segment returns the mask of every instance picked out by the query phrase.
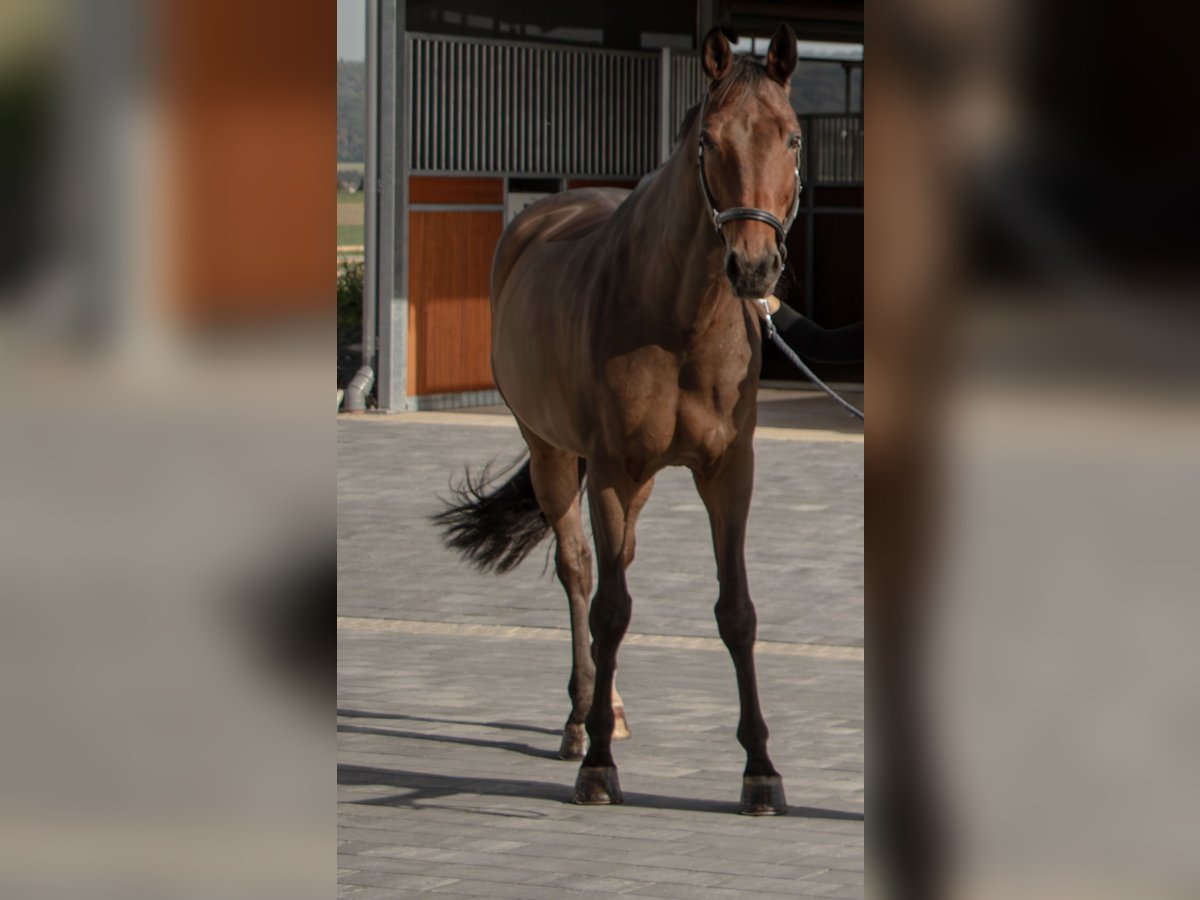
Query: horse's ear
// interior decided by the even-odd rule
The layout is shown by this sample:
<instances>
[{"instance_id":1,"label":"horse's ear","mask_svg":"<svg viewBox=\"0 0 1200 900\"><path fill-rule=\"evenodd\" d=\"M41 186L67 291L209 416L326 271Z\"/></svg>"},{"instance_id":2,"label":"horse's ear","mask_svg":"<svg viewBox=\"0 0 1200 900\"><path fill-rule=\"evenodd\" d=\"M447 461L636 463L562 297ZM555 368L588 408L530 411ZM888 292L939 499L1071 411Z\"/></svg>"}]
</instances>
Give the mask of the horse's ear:
<instances>
[{"instance_id":1,"label":"horse's ear","mask_svg":"<svg viewBox=\"0 0 1200 900\"><path fill-rule=\"evenodd\" d=\"M766 62L767 71L771 78L786 87L797 64L796 35L788 24L782 24L773 37L769 47Z\"/></svg>"},{"instance_id":2,"label":"horse's ear","mask_svg":"<svg viewBox=\"0 0 1200 900\"><path fill-rule=\"evenodd\" d=\"M732 49L729 42L718 28L713 27L708 33L704 39L702 46L702 65L705 72L713 81L719 80L727 74L732 64L733 56Z\"/></svg>"}]
</instances>

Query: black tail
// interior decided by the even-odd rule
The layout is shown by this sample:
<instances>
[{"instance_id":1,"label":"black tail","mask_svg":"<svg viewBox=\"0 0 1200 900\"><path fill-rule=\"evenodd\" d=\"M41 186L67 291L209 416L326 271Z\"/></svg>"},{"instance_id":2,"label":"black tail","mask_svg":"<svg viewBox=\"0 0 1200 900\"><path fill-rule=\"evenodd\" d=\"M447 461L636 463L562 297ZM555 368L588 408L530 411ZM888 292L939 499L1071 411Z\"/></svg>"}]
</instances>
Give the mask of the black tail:
<instances>
[{"instance_id":1,"label":"black tail","mask_svg":"<svg viewBox=\"0 0 1200 900\"><path fill-rule=\"evenodd\" d=\"M514 474L501 484L496 485L513 467L493 474L490 463L475 477L468 468L460 483L452 487L455 501L446 501L446 509L431 518L443 531L443 539L447 546L460 552L464 558L482 571L507 572L523 560L550 530L550 524L537 503L532 483L529 460L527 456ZM583 463L581 459L580 471L582 477Z\"/></svg>"}]
</instances>

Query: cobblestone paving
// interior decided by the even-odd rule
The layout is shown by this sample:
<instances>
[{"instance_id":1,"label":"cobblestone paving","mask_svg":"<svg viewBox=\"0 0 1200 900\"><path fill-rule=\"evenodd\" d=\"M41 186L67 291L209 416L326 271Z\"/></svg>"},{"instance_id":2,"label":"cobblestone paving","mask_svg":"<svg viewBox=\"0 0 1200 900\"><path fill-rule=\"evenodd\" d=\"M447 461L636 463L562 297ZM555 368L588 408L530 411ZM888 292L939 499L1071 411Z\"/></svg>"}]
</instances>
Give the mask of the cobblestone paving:
<instances>
[{"instance_id":1,"label":"cobblestone paving","mask_svg":"<svg viewBox=\"0 0 1200 900\"><path fill-rule=\"evenodd\" d=\"M639 557L628 577L635 606L630 641L621 647L619 680L634 736L614 746L627 802L615 807L577 807L569 802L577 764L556 759L569 669L565 600L539 552L506 577L476 575L441 547L426 520L451 475L464 464L517 456L522 443L514 428L344 417L339 421L338 602L339 883L341 895L359 899L408 896L550 898L582 896L712 898L796 896L861 897L863 892L862 444L859 440L758 440L756 491L749 531L749 571L760 623L759 679L775 763L783 774L792 812L781 818L746 818L735 815L744 756L736 741L737 701L732 666L717 637L711 610L717 590L705 515L684 470L663 472L639 524Z\"/></svg>"}]
</instances>

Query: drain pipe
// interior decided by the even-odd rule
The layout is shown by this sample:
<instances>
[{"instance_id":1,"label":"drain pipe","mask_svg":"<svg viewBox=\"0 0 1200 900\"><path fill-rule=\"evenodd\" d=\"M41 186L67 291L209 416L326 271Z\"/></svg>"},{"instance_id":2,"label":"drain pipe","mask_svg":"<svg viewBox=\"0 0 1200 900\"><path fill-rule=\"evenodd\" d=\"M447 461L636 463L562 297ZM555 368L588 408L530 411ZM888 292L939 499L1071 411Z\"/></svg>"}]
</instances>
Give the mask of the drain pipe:
<instances>
[{"instance_id":1,"label":"drain pipe","mask_svg":"<svg viewBox=\"0 0 1200 900\"><path fill-rule=\"evenodd\" d=\"M364 266L362 309L362 365L346 387L344 409L348 412L363 412L375 379L373 368L376 352L376 318L378 286L378 218L379 196L378 173L378 79L379 71L378 48L379 0L366 0L366 128L364 190Z\"/></svg>"},{"instance_id":2,"label":"drain pipe","mask_svg":"<svg viewBox=\"0 0 1200 900\"><path fill-rule=\"evenodd\" d=\"M366 412L366 399L369 395L374 382L374 373L370 366L363 365L356 373L347 385L344 392L343 412Z\"/></svg>"}]
</instances>

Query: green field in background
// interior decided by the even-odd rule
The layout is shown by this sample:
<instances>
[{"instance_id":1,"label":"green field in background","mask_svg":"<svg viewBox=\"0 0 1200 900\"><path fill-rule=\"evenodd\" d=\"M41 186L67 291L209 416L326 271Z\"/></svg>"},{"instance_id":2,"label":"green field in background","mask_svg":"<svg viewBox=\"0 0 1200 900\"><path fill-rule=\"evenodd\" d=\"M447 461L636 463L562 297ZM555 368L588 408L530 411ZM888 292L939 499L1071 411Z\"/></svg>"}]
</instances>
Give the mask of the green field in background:
<instances>
[{"instance_id":1,"label":"green field in background","mask_svg":"<svg viewBox=\"0 0 1200 900\"><path fill-rule=\"evenodd\" d=\"M364 212L363 193L350 194L338 190L337 195L337 246L361 246L364 242L364 231L363 218Z\"/></svg>"},{"instance_id":2,"label":"green field in background","mask_svg":"<svg viewBox=\"0 0 1200 900\"><path fill-rule=\"evenodd\" d=\"M337 225L337 246L345 246L349 245L360 246L364 244L364 227L361 225Z\"/></svg>"}]
</instances>

